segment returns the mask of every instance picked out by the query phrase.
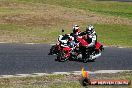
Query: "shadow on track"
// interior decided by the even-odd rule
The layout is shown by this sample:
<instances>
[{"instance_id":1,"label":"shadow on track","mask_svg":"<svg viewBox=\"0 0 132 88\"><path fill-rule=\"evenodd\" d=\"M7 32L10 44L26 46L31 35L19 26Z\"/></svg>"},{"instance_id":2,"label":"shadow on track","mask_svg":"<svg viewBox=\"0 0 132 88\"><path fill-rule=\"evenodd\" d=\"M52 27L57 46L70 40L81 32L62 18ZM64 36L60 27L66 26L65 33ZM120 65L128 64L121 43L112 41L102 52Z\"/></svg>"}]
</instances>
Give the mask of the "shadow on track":
<instances>
[{"instance_id":1,"label":"shadow on track","mask_svg":"<svg viewBox=\"0 0 132 88\"><path fill-rule=\"evenodd\" d=\"M63 62L66 62L66 61L75 61L76 62L84 63L83 60L80 60L80 59L69 59L69 60L63 61ZM89 60L87 63L89 63L90 62L91 63L91 62L95 62L95 60L94 61L91 61ZM55 61L62 62L58 60L56 57ZM85 63L86 63L86 62Z\"/></svg>"}]
</instances>

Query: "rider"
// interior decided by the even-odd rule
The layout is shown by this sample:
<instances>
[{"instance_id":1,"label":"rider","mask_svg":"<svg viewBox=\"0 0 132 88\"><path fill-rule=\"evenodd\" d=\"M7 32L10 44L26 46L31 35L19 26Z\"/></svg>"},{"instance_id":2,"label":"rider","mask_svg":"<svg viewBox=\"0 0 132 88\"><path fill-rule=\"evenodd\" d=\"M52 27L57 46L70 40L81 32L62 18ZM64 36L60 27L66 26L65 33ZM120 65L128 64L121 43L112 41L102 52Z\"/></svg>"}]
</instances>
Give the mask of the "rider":
<instances>
[{"instance_id":1,"label":"rider","mask_svg":"<svg viewBox=\"0 0 132 88\"><path fill-rule=\"evenodd\" d=\"M80 34L81 33L80 28L78 25L74 25L72 29L72 33L69 35L74 38L72 38L73 40L71 43L75 46L77 45L75 44L78 44L77 38ZM75 48L75 47L74 47L74 48Z\"/></svg>"},{"instance_id":2,"label":"rider","mask_svg":"<svg viewBox=\"0 0 132 88\"><path fill-rule=\"evenodd\" d=\"M72 36L76 36L74 35L78 36L79 35L81 31L80 32L80 27L78 25L74 25L72 29L73 33L71 33Z\"/></svg>"},{"instance_id":3,"label":"rider","mask_svg":"<svg viewBox=\"0 0 132 88\"><path fill-rule=\"evenodd\" d=\"M94 29L94 26L90 25L87 27L86 26L86 31L87 37L86 41L88 42L88 46L86 47L91 48L95 48L95 46L97 42L97 35Z\"/></svg>"}]
</instances>

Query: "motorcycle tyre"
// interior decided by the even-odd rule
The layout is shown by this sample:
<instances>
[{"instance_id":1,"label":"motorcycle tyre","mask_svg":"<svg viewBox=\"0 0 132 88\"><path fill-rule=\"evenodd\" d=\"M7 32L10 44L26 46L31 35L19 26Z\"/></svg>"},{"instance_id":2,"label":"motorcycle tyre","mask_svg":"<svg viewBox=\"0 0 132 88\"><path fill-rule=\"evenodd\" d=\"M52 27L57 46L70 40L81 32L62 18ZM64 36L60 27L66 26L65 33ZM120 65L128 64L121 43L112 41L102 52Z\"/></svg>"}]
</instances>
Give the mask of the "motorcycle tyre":
<instances>
[{"instance_id":1,"label":"motorcycle tyre","mask_svg":"<svg viewBox=\"0 0 132 88\"><path fill-rule=\"evenodd\" d=\"M67 59L67 57L65 57L63 52L60 52L59 54L58 52L57 59L59 62L65 62Z\"/></svg>"}]
</instances>

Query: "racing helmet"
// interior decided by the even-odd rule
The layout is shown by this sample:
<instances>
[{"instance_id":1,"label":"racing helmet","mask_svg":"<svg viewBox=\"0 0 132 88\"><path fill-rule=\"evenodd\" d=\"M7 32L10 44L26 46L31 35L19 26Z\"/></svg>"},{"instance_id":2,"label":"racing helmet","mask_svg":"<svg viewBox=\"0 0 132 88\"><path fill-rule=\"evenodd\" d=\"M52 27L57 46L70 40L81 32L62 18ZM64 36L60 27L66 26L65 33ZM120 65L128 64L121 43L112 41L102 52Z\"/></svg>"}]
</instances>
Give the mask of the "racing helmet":
<instances>
[{"instance_id":1,"label":"racing helmet","mask_svg":"<svg viewBox=\"0 0 132 88\"><path fill-rule=\"evenodd\" d=\"M94 31L94 26L90 25L86 27L86 31L88 35L91 35Z\"/></svg>"},{"instance_id":2,"label":"racing helmet","mask_svg":"<svg viewBox=\"0 0 132 88\"><path fill-rule=\"evenodd\" d=\"M73 33L75 34L80 32L80 27L78 25L74 25L73 28Z\"/></svg>"}]
</instances>

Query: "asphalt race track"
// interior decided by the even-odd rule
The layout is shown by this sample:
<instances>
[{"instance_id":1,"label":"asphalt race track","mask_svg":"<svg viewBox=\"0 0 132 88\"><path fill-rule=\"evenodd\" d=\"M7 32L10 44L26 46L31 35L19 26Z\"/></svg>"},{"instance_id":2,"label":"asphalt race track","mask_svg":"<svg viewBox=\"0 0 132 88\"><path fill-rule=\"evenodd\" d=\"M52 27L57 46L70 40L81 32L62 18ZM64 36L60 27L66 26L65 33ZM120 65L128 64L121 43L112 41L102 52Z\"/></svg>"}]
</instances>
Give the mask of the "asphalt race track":
<instances>
[{"instance_id":1,"label":"asphalt race track","mask_svg":"<svg viewBox=\"0 0 132 88\"><path fill-rule=\"evenodd\" d=\"M96 62L92 62L86 63L74 61L60 62L55 61L56 56L50 56L49 57L48 52L51 46L47 44L36 44L32 45L24 44L0 44L0 75L6 75L23 74L40 73L44 73L61 72L80 71L82 67L85 67L85 70L93 71L102 70L132 70L132 47L131 49L127 48L105 48L105 51L103 52L101 57L96 60Z\"/></svg>"}]
</instances>

